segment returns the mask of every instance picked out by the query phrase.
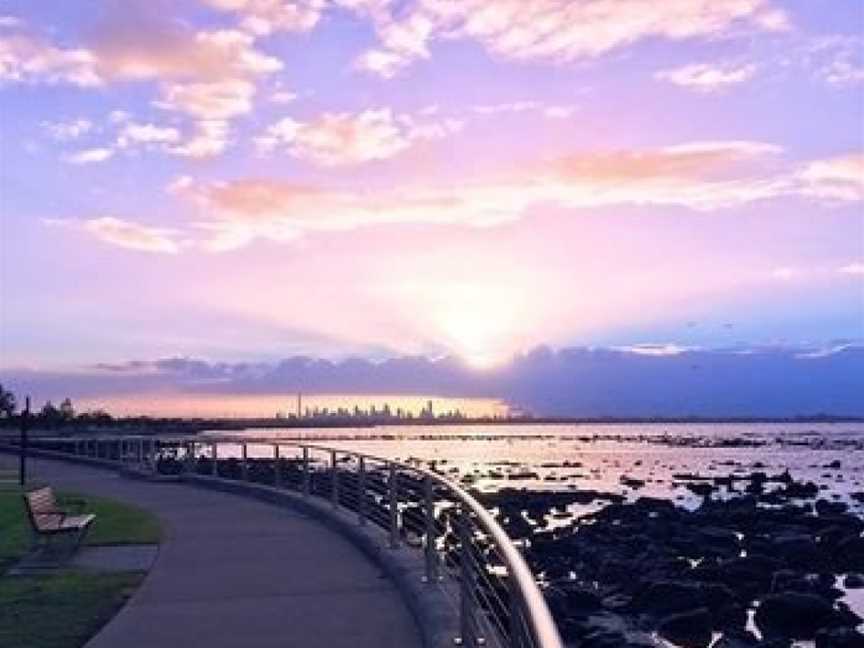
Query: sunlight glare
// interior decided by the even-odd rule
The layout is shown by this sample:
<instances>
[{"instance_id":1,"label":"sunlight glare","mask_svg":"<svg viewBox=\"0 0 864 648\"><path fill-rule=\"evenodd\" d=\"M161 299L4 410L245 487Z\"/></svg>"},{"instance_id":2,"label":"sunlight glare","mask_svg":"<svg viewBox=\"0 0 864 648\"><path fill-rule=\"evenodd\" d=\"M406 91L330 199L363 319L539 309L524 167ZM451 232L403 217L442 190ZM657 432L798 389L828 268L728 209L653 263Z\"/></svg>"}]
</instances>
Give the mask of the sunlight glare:
<instances>
[{"instance_id":1,"label":"sunlight glare","mask_svg":"<svg viewBox=\"0 0 864 648\"><path fill-rule=\"evenodd\" d=\"M489 369L504 363L516 350L516 318L517 308L514 295L499 286L467 285L454 290L438 305L435 319L450 348L469 365L476 369Z\"/></svg>"}]
</instances>

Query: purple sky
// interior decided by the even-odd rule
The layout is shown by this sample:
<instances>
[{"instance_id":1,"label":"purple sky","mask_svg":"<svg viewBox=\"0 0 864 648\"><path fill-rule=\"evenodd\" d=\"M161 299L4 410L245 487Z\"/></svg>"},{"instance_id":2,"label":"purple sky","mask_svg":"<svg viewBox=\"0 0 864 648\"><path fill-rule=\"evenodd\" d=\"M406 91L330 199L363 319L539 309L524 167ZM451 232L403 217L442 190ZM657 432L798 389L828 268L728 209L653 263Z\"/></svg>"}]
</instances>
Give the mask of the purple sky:
<instances>
[{"instance_id":1,"label":"purple sky","mask_svg":"<svg viewBox=\"0 0 864 648\"><path fill-rule=\"evenodd\" d=\"M864 4L856 0L304 0L112 0L39 3L11 0L0 8L0 207L3 225L0 234L0 369L78 372L100 363L182 356L219 361L271 361L297 354L330 358L452 355L486 370L538 345L613 347L652 344L705 348L774 344L811 348L864 339Z\"/></svg>"}]
</instances>

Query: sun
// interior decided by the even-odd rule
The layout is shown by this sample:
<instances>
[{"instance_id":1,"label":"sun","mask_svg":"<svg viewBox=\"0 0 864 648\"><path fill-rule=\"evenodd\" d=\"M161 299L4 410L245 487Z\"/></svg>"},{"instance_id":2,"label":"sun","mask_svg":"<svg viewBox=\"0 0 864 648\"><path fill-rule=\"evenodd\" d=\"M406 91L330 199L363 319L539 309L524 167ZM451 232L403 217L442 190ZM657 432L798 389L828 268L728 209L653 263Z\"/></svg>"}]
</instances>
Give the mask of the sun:
<instances>
[{"instance_id":1,"label":"sun","mask_svg":"<svg viewBox=\"0 0 864 648\"><path fill-rule=\"evenodd\" d=\"M464 288L460 293L455 294L437 309L435 319L448 347L474 369L487 370L505 363L514 352L515 307L511 300L497 291Z\"/></svg>"}]
</instances>

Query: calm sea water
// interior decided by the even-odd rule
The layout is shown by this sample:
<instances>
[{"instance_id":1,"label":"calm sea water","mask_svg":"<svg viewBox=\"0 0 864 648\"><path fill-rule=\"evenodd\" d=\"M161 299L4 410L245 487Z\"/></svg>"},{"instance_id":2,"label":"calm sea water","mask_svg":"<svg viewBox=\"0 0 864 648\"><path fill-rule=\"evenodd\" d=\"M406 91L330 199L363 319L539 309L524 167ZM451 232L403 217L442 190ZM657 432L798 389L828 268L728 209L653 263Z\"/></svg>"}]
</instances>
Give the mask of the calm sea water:
<instances>
[{"instance_id":1,"label":"calm sea water","mask_svg":"<svg viewBox=\"0 0 864 648\"><path fill-rule=\"evenodd\" d=\"M648 495L673 498L687 504L697 501L684 485L683 475L692 474L709 477L758 471L774 474L788 469L795 478L813 481L822 487L825 497L848 499L850 493L864 489L864 423L815 424L811 423L740 424L630 424L431 426L393 426L373 428L247 430L235 434L253 438L297 440L359 451L390 459L435 461L438 466L484 490L507 486L546 489L588 488L618 492L629 496ZM264 445L250 447L250 455L269 456L272 450ZM637 488L625 484L623 478L646 482Z\"/></svg>"}]
</instances>

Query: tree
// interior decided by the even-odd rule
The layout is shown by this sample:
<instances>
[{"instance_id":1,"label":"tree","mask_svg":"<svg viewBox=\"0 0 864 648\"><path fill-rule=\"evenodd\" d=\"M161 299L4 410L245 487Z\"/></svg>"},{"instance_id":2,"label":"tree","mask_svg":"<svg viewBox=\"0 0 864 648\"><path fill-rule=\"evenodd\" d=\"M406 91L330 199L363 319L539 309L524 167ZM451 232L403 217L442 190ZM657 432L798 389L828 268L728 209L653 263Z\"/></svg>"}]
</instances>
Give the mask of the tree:
<instances>
[{"instance_id":1,"label":"tree","mask_svg":"<svg viewBox=\"0 0 864 648\"><path fill-rule=\"evenodd\" d=\"M45 425L50 427L58 424L61 420L61 414L59 409L49 400L43 406L39 414L40 421Z\"/></svg>"},{"instance_id":2,"label":"tree","mask_svg":"<svg viewBox=\"0 0 864 648\"><path fill-rule=\"evenodd\" d=\"M0 383L0 418L11 418L15 412L17 407L16 396L11 392L5 390Z\"/></svg>"},{"instance_id":3,"label":"tree","mask_svg":"<svg viewBox=\"0 0 864 648\"><path fill-rule=\"evenodd\" d=\"M60 405L59 412L61 419L66 422L72 421L75 417L75 411L71 401L68 397L62 401Z\"/></svg>"},{"instance_id":4,"label":"tree","mask_svg":"<svg viewBox=\"0 0 864 648\"><path fill-rule=\"evenodd\" d=\"M90 411L81 413L76 418L77 421L83 424L104 425L112 423L113 419L111 415L102 409L97 409Z\"/></svg>"}]
</instances>

